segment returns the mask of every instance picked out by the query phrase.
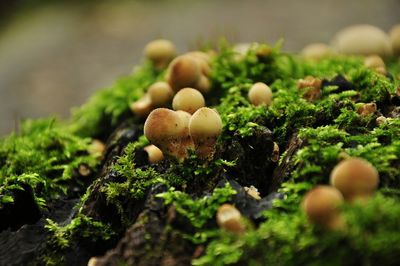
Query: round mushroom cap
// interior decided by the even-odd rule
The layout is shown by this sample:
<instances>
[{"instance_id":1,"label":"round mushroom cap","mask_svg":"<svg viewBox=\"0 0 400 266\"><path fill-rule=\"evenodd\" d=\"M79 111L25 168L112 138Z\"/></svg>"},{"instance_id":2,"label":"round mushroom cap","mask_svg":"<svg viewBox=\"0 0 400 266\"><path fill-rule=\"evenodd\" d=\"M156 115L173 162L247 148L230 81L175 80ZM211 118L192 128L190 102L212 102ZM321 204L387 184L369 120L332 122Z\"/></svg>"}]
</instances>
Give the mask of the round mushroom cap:
<instances>
[{"instance_id":1,"label":"round mushroom cap","mask_svg":"<svg viewBox=\"0 0 400 266\"><path fill-rule=\"evenodd\" d=\"M187 55L181 55L173 60L170 64L167 76L168 82L171 86L174 91L176 92L185 87L191 87L195 85L201 75L201 68L197 60L193 56Z\"/></svg>"},{"instance_id":2,"label":"round mushroom cap","mask_svg":"<svg viewBox=\"0 0 400 266\"><path fill-rule=\"evenodd\" d=\"M233 205L229 204L223 204L218 208L216 216L217 223L219 227L227 231L234 233L243 233L245 230L245 226L242 220L242 217L240 212Z\"/></svg>"},{"instance_id":3,"label":"round mushroom cap","mask_svg":"<svg viewBox=\"0 0 400 266\"><path fill-rule=\"evenodd\" d=\"M324 185L325 186L318 186L307 193L304 198L302 203L302 207L310 221L324 226L328 226L335 219L338 214L338 207L343 201L343 197L339 190L333 187Z\"/></svg>"},{"instance_id":4,"label":"round mushroom cap","mask_svg":"<svg viewBox=\"0 0 400 266\"><path fill-rule=\"evenodd\" d=\"M389 37L385 32L378 28L374 26L365 24L361 24L348 27L342 30L336 34L332 43L334 48L340 53L346 54L361 55L370 55L375 54L383 57L387 56L391 54L391 46L390 42Z\"/></svg>"},{"instance_id":5,"label":"round mushroom cap","mask_svg":"<svg viewBox=\"0 0 400 266\"><path fill-rule=\"evenodd\" d=\"M376 55L369 55L371 56L367 56L364 60L364 65L369 68L377 68L381 67L385 68L385 64L383 60L380 56Z\"/></svg>"},{"instance_id":6,"label":"round mushroom cap","mask_svg":"<svg viewBox=\"0 0 400 266\"><path fill-rule=\"evenodd\" d=\"M248 93L248 97L251 103L256 106L261 105L270 105L272 102L272 92L270 88L266 84L261 82L256 82L250 89Z\"/></svg>"},{"instance_id":7,"label":"round mushroom cap","mask_svg":"<svg viewBox=\"0 0 400 266\"><path fill-rule=\"evenodd\" d=\"M148 91L152 104L157 107L162 106L168 103L172 98L174 93L172 89L168 83L166 82L161 81L153 84L149 87Z\"/></svg>"},{"instance_id":8,"label":"round mushroom cap","mask_svg":"<svg viewBox=\"0 0 400 266\"><path fill-rule=\"evenodd\" d=\"M378 185L379 181L379 176L377 171L374 166L367 161L361 158L350 158L342 161L337 165L333 169L330 176L330 181L331 185L337 188L343 195L346 200L351 200L358 198L365 198L370 196L376 189Z\"/></svg>"},{"instance_id":9,"label":"round mushroom cap","mask_svg":"<svg viewBox=\"0 0 400 266\"><path fill-rule=\"evenodd\" d=\"M332 50L327 44L321 43L313 43L306 46L302 49L301 54L304 58L314 60L319 60L323 58L331 56L333 54Z\"/></svg>"},{"instance_id":10,"label":"round mushroom cap","mask_svg":"<svg viewBox=\"0 0 400 266\"><path fill-rule=\"evenodd\" d=\"M175 111L165 108L157 108L150 113L145 122L144 127L144 134L149 141L156 145L168 141L172 138L175 138L182 133L181 132L185 130L186 126L184 122L181 118Z\"/></svg>"},{"instance_id":11,"label":"round mushroom cap","mask_svg":"<svg viewBox=\"0 0 400 266\"><path fill-rule=\"evenodd\" d=\"M195 112L192 116L190 120L189 126L190 134L193 139L198 139L217 138L221 134L222 130L222 121L218 113L214 110L207 107L202 107Z\"/></svg>"},{"instance_id":12,"label":"round mushroom cap","mask_svg":"<svg viewBox=\"0 0 400 266\"><path fill-rule=\"evenodd\" d=\"M147 116L151 111L153 108L150 96L147 92L144 96L135 102L133 102L130 106L131 111L138 116L143 117Z\"/></svg>"},{"instance_id":13,"label":"round mushroom cap","mask_svg":"<svg viewBox=\"0 0 400 266\"><path fill-rule=\"evenodd\" d=\"M400 24L396 24L398 25L393 26L390 31L389 33L392 49L394 54L398 56L400 56Z\"/></svg>"},{"instance_id":14,"label":"round mushroom cap","mask_svg":"<svg viewBox=\"0 0 400 266\"><path fill-rule=\"evenodd\" d=\"M163 160L164 158L164 156L162 152L157 146L153 145L149 145L145 147L144 146L144 151L146 151L148 155L148 159L149 163L153 164Z\"/></svg>"},{"instance_id":15,"label":"round mushroom cap","mask_svg":"<svg viewBox=\"0 0 400 266\"><path fill-rule=\"evenodd\" d=\"M170 61L176 54L176 49L174 45L171 41L163 39L159 39L150 42L145 46L144 53L146 57L154 62L165 61Z\"/></svg>"},{"instance_id":16,"label":"round mushroom cap","mask_svg":"<svg viewBox=\"0 0 400 266\"><path fill-rule=\"evenodd\" d=\"M200 108L205 106L205 100L203 96L198 90L191 88L185 88L183 89L182 89L174 96L172 105L174 110L181 110L189 113L192 114L197 110Z\"/></svg>"}]
</instances>

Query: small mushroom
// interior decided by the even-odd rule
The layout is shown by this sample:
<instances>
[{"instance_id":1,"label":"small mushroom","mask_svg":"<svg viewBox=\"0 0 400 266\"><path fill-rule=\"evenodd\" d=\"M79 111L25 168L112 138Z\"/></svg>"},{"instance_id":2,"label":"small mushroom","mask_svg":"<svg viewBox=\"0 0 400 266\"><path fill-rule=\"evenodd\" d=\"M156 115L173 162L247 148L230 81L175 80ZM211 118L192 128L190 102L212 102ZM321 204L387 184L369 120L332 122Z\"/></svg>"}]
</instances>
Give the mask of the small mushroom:
<instances>
[{"instance_id":1,"label":"small mushroom","mask_svg":"<svg viewBox=\"0 0 400 266\"><path fill-rule=\"evenodd\" d=\"M166 67L169 63L175 56L176 54L176 50L174 44L168 40L163 39L159 39L151 42L146 45L144 52L145 56L154 64L155 68L160 70Z\"/></svg>"},{"instance_id":2,"label":"small mushroom","mask_svg":"<svg viewBox=\"0 0 400 266\"><path fill-rule=\"evenodd\" d=\"M364 65L369 68L373 69L377 72L385 75L386 73L386 68L385 64L383 60L380 56L376 55L369 55L371 56L367 56L364 60Z\"/></svg>"},{"instance_id":3,"label":"small mushroom","mask_svg":"<svg viewBox=\"0 0 400 266\"><path fill-rule=\"evenodd\" d=\"M257 200L261 200L260 193L257 188L252 185L250 187L246 187L245 185L244 189L247 194L253 198Z\"/></svg>"},{"instance_id":4,"label":"small mushroom","mask_svg":"<svg viewBox=\"0 0 400 266\"><path fill-rule=\"evenodd\" d=\"M350 158L342 161L337 165L335 166L330 175L330 181L331 185L338 189L343 195L346 200L350 201L367 199L373 194L377 187L379 182L379 176L377 171L374 166L364 159L360 158Z\"/></svg>"},{"instance_id":5,"label":"small mushroom","mask_svg":"<svg viewBox=\"0 0 400 266\"><path fill-rule=\"evenodd\" d=\"M331 230L339 230L344 228L345 224L343 219L338 208L343 202L343 197L339 190L333 187L329 186L317 186L306 194L303 200L302 204L302 208L307 216L310 222Z\"/></svg>"},{"instance_id":6,"label":"small mushroom","mask_svg":"<svg viewBox=\"0 0 400 266\"><path fill-rule=\"evenodd\" d=\"M201 67L198 62L193 56L187 55L182 55L175 58L170 64L168 70L167 77L167 81L175 92L177 92L181 89L187 87L194 87L200 78L202 74Z\"/></svg>"},{"instance_id":7,"label":"small mushroom","mask_svg":"<svg viewBox=\"0 0 400 266\"><path fill-rule=\"evenodd\" d=\"M384 57L391 55L391 46L389 36L383 31L375 26L364 24L347 27L336 34L332 45L336 48L339 53L347 54L364 55L371 55L375 54Z\"/></svg>"},{"instance_id":8,"label":"small mushroom","mask_svg":"<svg viewBox=\"0 0 400 266\"><path fill-rule=\"evenodd\" d=\"M148 88L148 93L150 97L151 104L155 107L161 107L167 105L173 97L174 93L172 89L168 83L166 82L161 81L153 84Z\"/></svg>"},{"instance_id":9,"label":"small mushroom","mask_svg":"<svg viewBox=\"0 0 400 266\"><path fill-rule=\"evenodd\" d=\"M192 114L197 110L200 108L205 106L205 100L203 96L198 90L190 88L185 88L183 89L182 89L174 96L172 104L174 110L181 110L189 113Z\"/></svg>"},{"instance_id":10,"label":"small mushroom","mask_svg":"<svg viewBox=\"0 0 400 266\"><path fill-rule=\"evenodd\" d=\"M91 257L88 262L87 266L95 266L100 264L98 263L99 261L97 257Z\"/></svg>"},{"instance_id":11,"label":"small mushroom","mask_svg":"<svg viewBox=\"0 0 400 266\"><path fill-rule=\"evenodd\" d=\"M280 153L279 147L277 143L276 142L272 143L274 144L273 149L271 156L271 161L273 162L277 162L279 161Z\"/></svg>"},{"instance_id":12,"label":"small mushroom","mask_svg":"<svg viewBox=\"0 0 400 266\"><path fill-rule=\"evenodd\" d=\"M236 234L240 234L244 233L246 228L244 223L242 217L241 213L232 205L230 204L223 204L218 208L216 216L217 223L221 229Z\"/></svg>"},{"instance_id":13,"label":"small mushroom","mask_svg":"<svg viewBox=\"0 0 400 266\"><path fill-rule=\"evenodd\" d=\"M327 57L332 56L333 52L331 48L326 44L322 43L312 43L303 48L300 54L306 59L313 60L317 61Z\"/></svg>"},{"instance_id":14,"label":"small mushroom","mask_svg":"<svg viewBox=\"0 0 400 266\"><path fill-rule=\"evenodd\" d=\"M396 24L398 25L393 26L390 31L389 34L390 39L393 52L396 56L400 56L400 24Z\"/></svg>"},{"instance_id":15,"label":"small mushroom","mask_svg":"<svg viewBox=\"0 0 400 266\"><path fill-rule=\"evenodd\" d=\"M211 159L215 152L215 146L218 138L222 131L222 121L217 111L206 107L202 107L195 112L192 116L189 123L189 127L190 135L193 141L197 155L201 158Z\"/></svg>"},{"instance_id":16,"label":"small mushroom","mask_svg":"<svg viewBox=\"0 0 400 266\"><path fill-rule=\"evenodd\" d=\"M381 125L385 123L387 120L388 119L384 116L380 116L376 118L376 121L377 125Z\"/></svg>"},{"instance_id":17,"label":"small mushroom","mask_svg":"<svg viewBox=\"0 0 400 266\"><path fill-rule=\"evenodd\" d=\"M211 90L212 86L212 85L209 78L202 74L194 86L194 88L198 89L198 90L204 94L206 94Z\"/></svg>"},{"instance_id":18,"label":"small mushroom","mask_svg":"<svg viewBox=\"0 0 400 266\"><path fill-rule=\"evenodd\" d=\"M143 148L147 152L148 156L148 160L150 164L153 164L163 160L164 158L162 151L156 146L154 145L149 145Z\"/></svg>"},{"instance_id":19,"label":"small mushroom","mask_svg":"<svg viewBox=\"0 0 400 266\"><path fill-rule=\"evenodd\" d=\"M270 88L266 84L261 82L256 82L258 83L253 84L248 93L248 97L251 103L256 106L261 105L267 105L267 106L271 105L272 101L272 92Z\"/></svg>"},{"instance_id":20,"label":"small mushroom","mask_svg":"<svg viewBox=\"0 0 400 266\"><path fill-rule=\"evenodd\" d=\"M106 147L104 143L102 141L95 139L93 139L87 150L88 150L88 153L96 157L97 158L101 158L101 157L104 152Z\"/></svg>"},{"instance_id":21,"label":"small mushroom","mask_svg":"<svg viewBox=\"0 0 400 266\"><path fill-rule=\"evenodd\" d=\"M146 117L152 110L153 109L151 99L149 94L147 92L144 96L137 101L131 104L130 107L131 111L136 115L140 117Z\"/></svg>"},{"instance_id":22,"label":"small mushroom","mask_svg":"<svg viewBox=\"0 0 400 266\"><path fill-rule=\"evenodd\" d=\"M188 138L190 138L186 118L174 111L164 108L157 108L150 113L145 122L144 127L144 134L149 141L161 149L164 155L170 155L182 162L187 156L187 148L185 144Z\"/></svg>"}]
</instances>

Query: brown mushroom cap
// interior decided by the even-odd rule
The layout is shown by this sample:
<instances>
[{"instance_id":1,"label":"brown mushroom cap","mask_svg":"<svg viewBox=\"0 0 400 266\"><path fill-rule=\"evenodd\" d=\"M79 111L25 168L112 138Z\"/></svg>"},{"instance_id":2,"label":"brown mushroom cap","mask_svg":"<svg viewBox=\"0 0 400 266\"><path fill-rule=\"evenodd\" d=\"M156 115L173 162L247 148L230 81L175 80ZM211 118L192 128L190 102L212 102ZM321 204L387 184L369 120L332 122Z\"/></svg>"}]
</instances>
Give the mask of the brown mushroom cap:
<instances>
[{"instance_id":1,"label":"brown mushroom cap","mask_svg":"<svg viewBox=\"0 0 400 266\"><path fill-rule=\"evenodd\" d=\"M161 81L153 84L148 88L148 93L150 97L152 105L156 107L160 107L166 105L173 97L174 93L172 89L168 83L166 82Z\"/></svg>"},{"instance_id":2,"label":"brown mushroom cap","mask_svg":"<svg viewBox=\"0 0 400 266\"><path fill-rule=\"evenodd\" d=\"M159 39L151 42L147 44L145 48L144 53L147 58L152 61L156 68L161 69L166 67L170 61L174 58L176 54L176 50L174 44L168 40L163 39Z\"/></svg>"},{"instance_id":3,"label":"brown mushroom cap","mask_svg":"<svg viewBox=\"0 0 400 266\"><path fill-rule=\"evenodd\" d=\"M187 55L181 55L176 58L170 63L167 75L167 80L173 90L176 92L185 87L193 87L198 81L201 75L201 68L197 60L193 56Z\"/></svg>"},{"instance_id":4,"label":"brown mushroom cap","mask_svg":"<svg viewBox=\"0 0 400 266\"><path fill-rule=\"evenodd\" d=\"M385 64L383 60L380 56L376 55L369 55L371 56L367 56L364 60L364 65L369 68L385 67Z\"/></svg>"},{"instance_id":5,"label":"brown mushroom cap","mask_svg":"<svg viewBox=\"0 0 400 266\"><path fill-rule=\"evenodd\" d=\"M330 181L331 185L337 188L343 195L346 200L352 201L356 199L363 199L367 198L373 194L377 187L379 182L379 176L377 170L367 161L363 159L359 158L351 158L341 161L332 171L330 177Z\"/></svg>"},{"instance_id":6,"label":"brown mushroom cap","mask_svg":"<svg viewBox=\"0 0 400 266\"><path fill-rule=\"evenodd\" d=\"M233 205L229 204L223 204L218 208L216 216L217 224L218 224L220 228L232 233L239 234L243 233L245 230L245 224L243 223L241 214Z\"/></svg>"},{"instance_id":7,"label":"brown mushroom cap","mask_svg":"<svg viewBox=\"0 0 400 266\"><path fill-rule=\"evenodd\" d=\"M261 105L271 105L272 101L272 92L270 88L266 84L261 82L256 82L250 89L248 93L248 97L251 103L256 106Z\"/></svg>"},{"instance_id":8,"label":"brown mushroom cap","mask_svg":"<svg viewBox=\"0 0 400 266\"><path fill-rule=\"evenodd\" d=\"M339 205L343 203L343 197L339 190L333 187L329 186L317 186L317 187L308 192L305 196L302 203L302 207L306 214L308 218L311 222L319 225L329 229L338 229L343 227L343 220L341 220L340 214L338 208Z\"/></svg>"},{"instance_id":9,"label":"brown mushroom cap","mask_svg":"<svg viewBox=\"0 0 400 266\"><path fill-rule=\"evenodd\" d=\"M203 96L198 90L190 88L185 88L183 89L182 89L174 96L172 105L174 110L181 110L189 113L192 114L197 110L200 108L205 106L205 100Z\"/></svg>"},{"instance_id":10,"label":"brown mushroom cap","mask_svg":"<svg viewBox=\"0 0 400 266\"><path fill-rule=\"evenodd\" d=\"M215 151L215 145L218 138L222 131L222 121L218 113L214 110L206 107L202 107L195 112L191 117L189 125L190 135L195 145L196 151L200 158L211 158Z\"/></svg>"}]
</instances>

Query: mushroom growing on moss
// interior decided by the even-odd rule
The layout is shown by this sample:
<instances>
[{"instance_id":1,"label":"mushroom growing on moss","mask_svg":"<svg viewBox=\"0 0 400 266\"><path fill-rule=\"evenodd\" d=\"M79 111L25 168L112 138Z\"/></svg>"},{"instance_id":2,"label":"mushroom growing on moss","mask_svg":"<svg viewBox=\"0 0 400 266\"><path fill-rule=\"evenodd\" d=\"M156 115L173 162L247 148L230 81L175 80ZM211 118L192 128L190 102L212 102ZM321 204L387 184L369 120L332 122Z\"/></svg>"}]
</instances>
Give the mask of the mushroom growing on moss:
<instances>
[{"instance_id":1,"label":"mushroom growing on moss","mask_svg":"<svg viewBox=\"0 0 400 266\"><path fill-rule=\"evenodd\" d=\"M181 110L189 113L192 114L197 110L200 108L205 106L205 100L203 96L198 90L190 88L185 88L183 89L182 89L174 96L172 105L174 110Z\"/></svg>"},{"instance_id":2,"label":"mushroom growing on moss","mask_svg":"<svg viewBox=\"0 0 400 266\"><path fill-rule=\"evenodd\" d=\"M304 58L311 60L315 60L317 61L322 59L333 55L333 51L332 50L327 44L321 43L313 43L306 46L302 49L301 54Z\"/></svg>"},{"instance_id":3,"label":"mushroom growing on moss","mask_svg":"<svg viewBox=\"0 0 400 266\"><path fill-rule=\"evenodd\" d=\"M232 233L237 234L241 234L245 232L245 225L242 219L241 213L234 206L230 204L223 204L218 208L216 216L217 224L218 224L220 228Z\"/></svg>"},{"instance_id":4,"label":"mushroom growing on moss","mask_svg":"<svg viewBox=\"0 0 400 266\"><path fill-rule=\"evenodd\" d=\"M174 45L171 41L163 39L159 39L151 42L146 45L144 52L145 56L154 64L155 68L160 70L168 66L169 62L174 58L176 54L176 50Z\"/></svg>"},{"instance_id":5,"label":"mushroom growing on moss","mask_svg":"<svg viewBox=\"0 0 400 266\"><path fill-rule=\"evenodd\" d=\"M150 113L145 122L144 127L144 133L147 139L153 144L159 147L163 152L163 154L167 154L176 158L180 161L183 161L187 156L187 147L185 144L190 136L188 131L187 118L174 111L164 108L157 108Z\"/></svg>"},{"instance_id":6,"label":"mushroom growing on moss","mask_svg":"<svg viewBox=\"0 0 400 266\"><path fill-rule=\"evenodd\" d=\"M202 107L195 112L192 116L189 123L189 127L190 135L193 141L197 155L201 158L211 159L215 152L215 146L218 138L222 131L222 121L218 113L214 110L206 107Z\"/></svg>"},{"instance_id":7,"label":"mushroom growing on moss","mask_svg":"<svg viewBox=\"0 0 400 266\"><path fill-rule=\"evenodd\" d=\"M343 219L339 212L338 208L343 202L343 197L339 190L333 187L329 186L317 186L306 194L303 200L302 204L302 208L311 222L318 225L331 230L339 230L344 228L345 224Z\"/></svg>"},{"instance_id":8,"label":"mushroom growing on moss","mask_svg":"<svg viewBox=\"0 0 400 266\"><path fill-rule=\"evenodd\" d=\"M256 82L250 89L248 93L248 97L251 103L256 106L261 105L267 105L267 106L271 105L272 101L272 92L270 88L265 83L261 82Z\"/></svg>"},{"instance_id":9,"label":"mushroom growing on moss","mask_svg":"<svg viewBox=\"0 0 400 266\"><path fill-rule=\"evenodd\" d=\"M153 164L163 160L164 158L162 151L156 146L154 145L149 145L143 148L147 153L148 155L148 160L150 164Z\"/></svg>"},{"instance_id":10,"label":"mushroom growing on moss","mask_svg":"<svg viewBox=\"0 0 400 266\"><path fill-rule=\"evenodd\" d=\"M340 190L346 200L350 201L359 200L357 199L364 200L368 198L373 194L377 187L379 182L379 176L377 171L374 166L364 159L360 158L350 158L340 162L339 164L335 166L330 175L330 181L331 185Z\"/></svg>"},{"instance_id":11,"label":"mushroom growing on moss","mask_svg":"<svg viewBox=\"0 0 400 266\"><path fill-rule=\"evenodd\" d=\"M359 115L364 117L369 115L372 114L377 111L377 105L374 103L365 103L367 104L362 104L357 110L357 112Z\"/></svg>"},{"instance_id":12,"label":"mushroom growing on moss","mask_svg":"<svg viewBox=\"0 0 400 266\"><path fill-rule=\"evenodd\" d=\"M144 96L137 101L132 103L130 106L131 111L136 115L140 117L144 117L148 115L151 111L153 109L151 99L149 94L147 92Z\"/></svg>"},{"instance_id":13,"label":"mushroom growing on moss","mask_svg":"<svg viewBox=\"0 0 400 266\"><path fill-rule=\"evenodd\" d=\"M364 60L364 64L365 66L374 70L379 73L384 74L386 74L386 68L385 64L383 60L380 56L376 55L369 55L371 56L367 56Z\"/></svg>"},{"instance_id":14,"label":"mushroom growing on moss","mask_svg":"<svg viewBox=\"0 0 400 266\"><path fill-rule=\"evenodd\" d=\"M167 77L167 81L175 92L177 92L181 89L187 87L194 87L199 80L201 76L201 67L198 62L193 56L187 55L181 55L174 59L170 64L168 70Z\"/></svg>"},{"instance_id":15,"label":"mushroom growing on moss","mask_svg":"<svg viewBox=\"0 0 400 266\"><path fill-rule=\"evenodd\" d=\"M166 82L161 81L153 84L148 88L148 93L150 97L151 103L154 107L161 107L166 105L173 97L174 93L172 89L168 83Z\"/></svg>"}]
</instances>

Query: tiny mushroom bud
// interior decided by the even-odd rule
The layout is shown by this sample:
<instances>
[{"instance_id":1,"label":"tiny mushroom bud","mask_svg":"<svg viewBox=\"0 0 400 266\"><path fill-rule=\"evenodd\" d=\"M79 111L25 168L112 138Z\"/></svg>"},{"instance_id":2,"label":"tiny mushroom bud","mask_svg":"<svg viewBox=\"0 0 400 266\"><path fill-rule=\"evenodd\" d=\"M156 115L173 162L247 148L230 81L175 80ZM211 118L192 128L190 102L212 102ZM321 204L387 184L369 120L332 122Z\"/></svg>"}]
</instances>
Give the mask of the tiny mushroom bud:
<instances>
[{"instance_id":1,"label":"tiny mushroom bud","mask_svg":"<svg viewBox=\"0 0 400 266\"><path fill-rule=\"evenodd\" d=\"M258 83L253 84L248 93L248 97L251 103L256 106L261 105L267 105L267 106L271 105L272 101L272 92L270 88L266 84L261 82L256 82Z\"/></svg>"},{"instance_id":2,"label":"tiny mushroom bud","mask_svg":"<svg viewBox=\"0 0 400 266\"><path fill-rule=\"evenodd\" d=\"M384 124L387 120L388 119L384 116L380 116L376 118L376 122L379 126L380 125Z\"/></svg>"},{"instance_id":3,"label":"tiny mushroom bud","mask_svg":"<svg viewBox=\"0 0 400 266\"><path fill-rule=\"evenodd\" d=\"M209 78L204 75L201 75L199 79L194 86L194 88L198 89L201 92L205 94L209 92L211 89L211 83Z\"/></svg>"},{"instance_id":4,"label":"tiny mushroom bud","mask_svg":"<svg viewBox=\"0 0 400 266\"><path fill-rule=\"evenodd\" d=\"M271 161L273 162L277 162L279 159L280 153L278 144L275 142L274 141L273 152L272 150Z\"/></svg>"},{"instance_id":5,"label":"tiny mushroom bud","mask_svg":"<svg viewBox=\"0 0 400 266\"><path fill-rule=\"evenodd\" d=\"M147 152L148 156L148 160L150 164L153 164L163 160L164 158L162 151L156 146L154 145L149 145L143 148Z\"/></svg>"},{"instance_id":6,"label":"tiny mushroom bud","mask_svg":"<svg viewBox=\"0 0 400 266\"><path fill-rule=\"evenodd\" d=\"M98 258L94 257L91 257L88 262L87 266L94 266L98 265L98 260L99 262Z\"/></svg>"},{"instance_id":7,"label":"tiny mushroom bud","mask_svg":"<svg viewBox=\"0 0 400 266\"><path fill-rule=\"evenodd\" d=\"M176 112L165 108L157 108L150 113L145 122L144 127L144 134L149 141L160 148L166 156L166 153L176 158L180 161L184 160L187 156L187 148L185 144L188 138L190 138L188 130L187 121L183 116Z\"/></svg>"},{"instance_id":8,"label":"tiny mushroom bud","mask_svg":"<svg viewBox=\"0 0 400 266\"><path fill-rule=\"evenodd\" d=\"M365 104L364 104L357 109L357 113L361 116L368 116L368 115L372 114L377 111L377 107L375 103L367 103Z\"/></svg>"},{"instance_id":9,"label":"tiny mushroom bud","mask_svg":"<svg viewBox=\"0 0 400 266\"><path fill-rule=\"evenodd\" d=\"M218 208L216 216L217 223L221 229L236 234L240 234L244 233L246 228L244 223L243 222L241 214L233 205L229 204L223 204Z\"/></svg>"},{"instance_id":10,"label":"tiny mushroom bud","mask_svg":"<svg viewBox=\"0 0 400 266\"><path fill-rule=\"evenodd\" d=\"M214 110L206 107L202 107L195 112L192 116L190 120L189 125L190 135L193 141L197 155L201 158L211 159L215 152L215 146L218 138L222 131L222 121L218 113Z\"/></svg>"},{"instance_id":11,"label":"tiny mushroom bud","mask_svg":"<svg viewBox=\"0 0 400 266\"><path fill-rule=\"evenodd\" d=\"M396 24L398 25L393 26L391 30L390 31L389 35L393 52L395 55L400 56L400 24Z\"/></svg>"},{"instance_id":12,"label":"tiny mushroom bud","mask_svg":"<svg viewBox=\"0 0 400 266\"><path fill-rule=\"evenodd\" d=\"M192 114L197 110L200 108L205 106L205 101L203 96L198 90L190 88L185 88L183 89L182 89L174 96L172 105L174 110L181 110L189 113Z\"/></svg>"},{"instance_id":13,"label":"tiny mushroom bud","mask_svg":"<svg viewBox=\"0 0 400 266\"><path fill-rule=\"evenodd\" d=\"M369 198L377 188L379 181L379 176L377 170L367 161L363 159L359 158L350 158L340 162L332 171L330 175L330 181L331 185L340 190L346 200L353 201L357 199L361 199L361 200Z\"/></svg>"},{"instance_id":14,"label":"tiny mushroom bud","mask_svg":"<svg viewBox=\"0 0 400 266\"><path fill-rule=\"evenodd\" d=\"M161 81L153 84L149 87L148 92L151 102L154 107L161 107L166 105L173 97L174 93L170 86L167 82L163 82Z\"/></svg>"},{"instance_id":15,"label":"tiny mushroom bud","mask_svg":"<svg viewBox=\"0 0 400 266\"><path fill-rule=\"evenodd\" d=\"M144 96L137 101L131 104L130 107L131 111L135 114L140 117L144 117L148 115L151 111L153 109L151 99L149 94L145 94Z\"/></svg>"},{"instance_id":16,"label":"tiny mushroom bud","mask_svg":"<svg viewBox=\"0 0 400 266\"><path fill-rule=\"evenodd\" d=\"M187 55L181 55L176 58L170 63L167 75L167 80L173 90L176 92L185 87L193 87L198 81L201 76L201 67L198 62L193 56Z\"/></svg>"},{"instance_id":17,"label":"tiny mushroom bud","mask_svg":"<svg viewBox=\"0 0 400 266\"><path fill-rule=\"evenodd\" d=\"M260 193L257 188L252 185L249 187L244 187L244 189L247 193L248 195L257 200L261 200Z\"/></svg>"},{"instance_id":18,"label":"tiny mushroom bud","mask_svg":"<svg viewBox=\"0 0 400 266\"><path fill-rule=\"evenodd\" d=\"M176 54L176 50L174 44L168 40L160 39L159 40L155 40L147 44L144 52L146 57L153 62L154 66L158 69L162 69L166 67L169 63L175 56Z\"/></svg>"},{"instance_id":19,"label":"tiny mushroom bud","mask_svg":"<svg viewBox=\"0 0 400 266\"><path fill-rule=\"evenodd\" d=\"M305 196L302 203L302 208L306 214L310 222L321 226L327 229L334 230L339 230L344 229L345 225L344 221L338 209L338 208L343 202L343 197L339 190L333 187L329 186L317 186L317 187L308 192Z\"/></svg>"}]
</instances>

